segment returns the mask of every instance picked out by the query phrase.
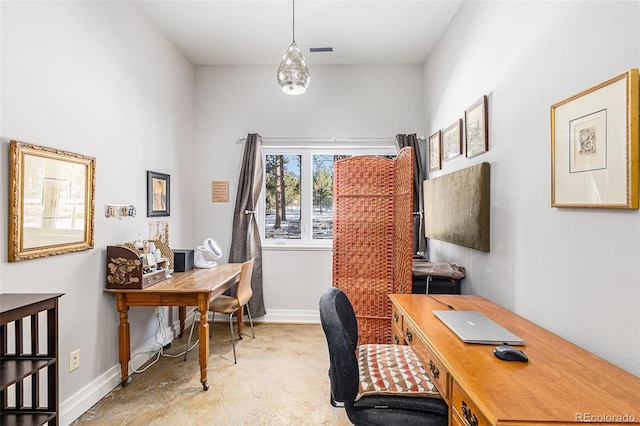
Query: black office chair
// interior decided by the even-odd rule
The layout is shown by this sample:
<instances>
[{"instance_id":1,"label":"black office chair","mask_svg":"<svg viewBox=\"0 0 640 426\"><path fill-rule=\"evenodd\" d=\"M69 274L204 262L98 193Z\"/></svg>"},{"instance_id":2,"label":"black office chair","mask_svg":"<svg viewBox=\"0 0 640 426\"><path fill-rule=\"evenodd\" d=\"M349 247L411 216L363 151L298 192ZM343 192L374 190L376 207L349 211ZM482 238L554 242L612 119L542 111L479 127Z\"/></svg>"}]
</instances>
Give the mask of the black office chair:
<instances>
[{"instance_id":1,"label":"black office chair","mask_svg":"<svg viewBox=\"0 0 640 426\"><path fill-rule=\"evenodd\" d=\"M380 393L364 395L357 399L360 385L360 377L358 361L356 354L358 335L357 321L351 303L345 294L333 286L321 296L319 306L321 322L327 340L330 359L329 371L331 394L331 403L334 407L343 405L350 421L356 425L371 426L400 425L404 426L447 425L448 409L446 402L439 395L421 396L413 396L392 395ZM383 347L392 345L380 345L382 349L391 349Z\"/></svg>"}]
</instances>

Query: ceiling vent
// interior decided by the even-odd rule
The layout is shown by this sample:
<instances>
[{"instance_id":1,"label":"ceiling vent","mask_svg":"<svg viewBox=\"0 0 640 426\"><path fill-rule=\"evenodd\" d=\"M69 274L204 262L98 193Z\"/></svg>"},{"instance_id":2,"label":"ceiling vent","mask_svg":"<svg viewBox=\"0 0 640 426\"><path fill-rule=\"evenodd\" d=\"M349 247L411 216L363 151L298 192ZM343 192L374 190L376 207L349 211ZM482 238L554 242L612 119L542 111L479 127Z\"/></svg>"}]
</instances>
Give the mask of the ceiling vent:
<instances>
[{"instance_id":1,"label":"ceiling vent","mask_svg":"<svg viewBox=\"0 0 640 426\"><path fill-rule=\"evenodd\" d=\"M309 49L310 53L333 52L333 47L310 47Z\"/></svg>"}]
</instances>

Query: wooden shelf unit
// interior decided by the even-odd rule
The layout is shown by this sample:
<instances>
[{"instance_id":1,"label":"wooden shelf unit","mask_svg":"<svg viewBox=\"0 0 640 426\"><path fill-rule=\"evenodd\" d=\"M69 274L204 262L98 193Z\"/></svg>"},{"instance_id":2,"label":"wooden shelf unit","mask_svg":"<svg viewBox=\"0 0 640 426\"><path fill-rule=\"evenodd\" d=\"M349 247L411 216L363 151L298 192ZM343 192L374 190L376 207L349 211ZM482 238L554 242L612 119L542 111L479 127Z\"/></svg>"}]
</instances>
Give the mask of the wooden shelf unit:
<instances>
[{"instance_id":1,"label":"wooden shelf unit","mask_svg":"<svg viewBox=\"0 0 640 426\"><path fill-rule=\"evenodd\" d=\"M1 402L0 413L0 425L59 425L58 366L58 299L64 294L0 294L0 398ZM40 330L41 316L46 318L46 348L40 348ZM44 385L47 399L43 402L40 395Z\"/></svg>"}]
</instances>

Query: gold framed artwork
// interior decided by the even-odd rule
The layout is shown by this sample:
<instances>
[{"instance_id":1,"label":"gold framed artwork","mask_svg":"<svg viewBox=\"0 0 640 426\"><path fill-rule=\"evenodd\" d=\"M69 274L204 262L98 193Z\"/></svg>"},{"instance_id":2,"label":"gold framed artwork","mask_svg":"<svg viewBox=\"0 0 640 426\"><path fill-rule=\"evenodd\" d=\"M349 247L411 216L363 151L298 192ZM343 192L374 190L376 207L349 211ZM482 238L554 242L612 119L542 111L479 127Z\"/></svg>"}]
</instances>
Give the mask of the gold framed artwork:
<instances>
[{"instance_id":1,"label":"gold framed artwork","mask_svg":"<svg viewBox=\"0 0 640 426\"><path fill-rule=\"evenodd\" d=\"M428 171L431 172L441 170L441 131L438 131L429 137L429 166Z\"/></svg>"},{"instance_id":2,"label":"gold framed artwork","mask_svg":"<svg viewBox=\"0 0 640 426\"><path fill-rule=\"evenodd\" d=\"M91 249L94 247L95 158L42 146L11 140L9 174L10 185L9 198L9 239L8 258L9 262L27 260Z\"/></svg>"},{"instance_id":3,"label":"gold framed artwork","mask_svg":"<svg viewBox=\"0 0 640 426\"><path fill-rule=\"evenodd\" d=\"M487 95L473 103L470 107L465 110L465 135L466 157L470 158L488 151L488 108Z\"/></svg>"},{"instance_id":4,"label":"gold framed artwork","mask_svg":"<svg viewBox=\"0 0 640 426\"><path fill-rule=\"evenodd\" d=\"M639 92L638 69L633 69L551 106L551 207L604 208L638 209L638 156Z\"/></svg>"},{"instance_id":5,"label":"gold framed artwork","mask_svg":"<svg viewBox=\"0 0 640 426\"><path fill-rule=\"evenodd\" d=\"M462 119L459 119L442 131L442 161L448 161L462 154Z\"/></svg>"}]
</instances>

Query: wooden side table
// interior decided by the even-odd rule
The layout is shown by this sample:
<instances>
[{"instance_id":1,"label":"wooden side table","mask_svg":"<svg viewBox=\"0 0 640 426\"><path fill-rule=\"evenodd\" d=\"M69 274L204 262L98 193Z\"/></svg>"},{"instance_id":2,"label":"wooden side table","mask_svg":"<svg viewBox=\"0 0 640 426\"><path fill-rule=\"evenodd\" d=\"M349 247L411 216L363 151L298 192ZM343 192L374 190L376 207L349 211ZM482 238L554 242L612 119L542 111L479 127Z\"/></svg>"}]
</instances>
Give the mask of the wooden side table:
<instances>
[{"instance_id":1,"label":"wooden side table","mask_svg":"<svg viewBox=\"0 0 640 426\"><path fill-rule=\"evenodd\" d=\"M58 425L59 398L58 389L58 299L64 294L0 294L0 402L0 424L33 425ZM41 348L39 343L40 321L46 314L46 348ZM41 372L46 372L46 401L40 401ZM15 401L11 405L8 397L11 389ZM8 338L9 330L13 331L14 338L12 343ZM25 345L25 335L30 335L29 344Z\"/></svg>"}]
</instances>

